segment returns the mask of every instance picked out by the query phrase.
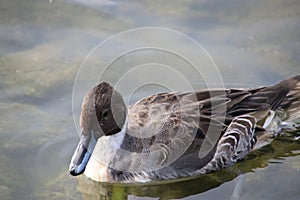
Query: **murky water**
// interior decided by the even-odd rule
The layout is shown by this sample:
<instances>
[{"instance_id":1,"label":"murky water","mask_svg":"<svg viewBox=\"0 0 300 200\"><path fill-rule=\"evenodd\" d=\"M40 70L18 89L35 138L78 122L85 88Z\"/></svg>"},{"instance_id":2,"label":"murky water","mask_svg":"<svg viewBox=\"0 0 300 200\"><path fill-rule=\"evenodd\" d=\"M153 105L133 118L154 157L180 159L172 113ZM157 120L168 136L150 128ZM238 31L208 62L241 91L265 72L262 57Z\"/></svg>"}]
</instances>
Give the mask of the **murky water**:
<instances>
[{"instance_id":1,"label":"murky water","mask_svg":"<svg viewBox=\"0 0 300 200\"><path fill-rule=\"evenodd\" d=\"M148 1L120 1L106 0L100 1L60 0L45 1L35 0L20 1L12 0L2 0L0 6L0 174L0 199L154 199L296 199L300 198L299 186L300 182L300 142L293 139L296 132L279 137L268 146L251 154L243 161L229 168L217 173L180 181L146 185L114 185L95 183L82 176L77 179L68 175L69 160L78 140L76 127L73 120L72 105L72 90L77 71L88 52L100 42L114 34L136 27L153 26L169 28L185 33L205 47L216 63L226 86L231 87L240 87L268 85L292 75L300 73L300 42L299 38L300 24L300 3L296 1L273 0L267 1L240 1L234 0L220 1L172 1L172 3ZM118 66L133 60L137 63L152 59L147 57L143 53L129 57L125 57L122 63L115 63L115 70L106 73L106 78L113 81L122 75L118 74L125 69ZM194 88L203 88L203 83L183 63L182 68L178 67L179 72L185 73ZM146 87L137 89L131 101L164 89L160 87L154 88ZM94 84L94 79L85 77L79 80L79 84L87 88ZM76 95L74 111L79 110L80 95L87 91L81 90ZM159 60L165 60L170 65L179 63L172 57L164 56ZM123 46L117 45L106 51L107 55L117 51ZM149 78L142 74L131 82ZM97 60L96 66L101 69L103 60ZM130 44L119 41L125 46Z\"/></svg>"}]
</instances>

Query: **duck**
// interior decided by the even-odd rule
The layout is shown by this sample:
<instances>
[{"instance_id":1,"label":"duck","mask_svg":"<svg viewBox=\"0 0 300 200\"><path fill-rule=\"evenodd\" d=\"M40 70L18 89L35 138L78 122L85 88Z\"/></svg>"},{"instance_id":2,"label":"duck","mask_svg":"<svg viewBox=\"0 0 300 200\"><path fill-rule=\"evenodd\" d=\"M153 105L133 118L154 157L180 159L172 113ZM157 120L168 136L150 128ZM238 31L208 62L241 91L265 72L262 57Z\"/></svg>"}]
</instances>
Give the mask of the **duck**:
<instances>
[{"instance_id":1,"label":"duck","mask_svg":"<svg viewBox=\"0 0 300 200\"><path fill-rule=\"evenodd\" d=\"M168 92L156 94L146 97L129 106L125 105L122 95L107 82L101 82L89 91L85 96L82 103L80 118L81 139L71 159L69 170L71 175L76 176L84 173L89 178L97 182L120 183L129 183L148 182L186 178L219 171L241 160L251 152L268 144L278 135L282 129L296 129L298 124L300 113L300 75L295 75L274 85L254 88L210 89L193 92Z\"/></svg>"}]
</instances>

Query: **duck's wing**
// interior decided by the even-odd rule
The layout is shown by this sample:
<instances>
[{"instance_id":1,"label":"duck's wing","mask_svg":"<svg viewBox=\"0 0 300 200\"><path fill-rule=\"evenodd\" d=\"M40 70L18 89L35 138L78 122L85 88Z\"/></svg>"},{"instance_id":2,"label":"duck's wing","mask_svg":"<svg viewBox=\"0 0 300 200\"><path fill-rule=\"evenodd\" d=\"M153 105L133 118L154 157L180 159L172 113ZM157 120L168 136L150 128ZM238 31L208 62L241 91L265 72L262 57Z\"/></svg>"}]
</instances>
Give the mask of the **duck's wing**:
<instances>
[{"instance_id":1,"label":"duck's wing","mask_svg":"<svg viewBox=\"0 0 300 200\"><path fill-rule=\"evenodd\" d=\"M143 153L151 164L156 166L160 169L155 172L167 176L167 178L189 175L194 171L206 165L213 157L216 148L217 142L224 133L228 124L232 121L233 117L226 114L229 109L252 94L247 91L235 89L233 90L225 90L203 91L195 93L164 93L151 96L140 101L130 107L128 113L129 117L127 133L121 147L125 150L136 153ZM151 152L155 152L155 157L151 158Z\"/></svg>"},{"instance_id":2,"label":"duck's wing","mask_svg":"<svg viewBox=\"0 0 300 200\"><path fill-rule=\"evenodd\" d=\"M148 138L154 136L157 140L159 137L159 142L167 141L172 135L176 135L176 130L181 126L196 131L198 138L204 138L207 133L210 126L213 125L222 127L229 124L230 122L235 116L230 114L231 110L238 104L253 94L251 92L241 89L229 89L227 90L214 90L210 91L206 90L194 93L190 92L186 93L163 93L150 96L139 101L128 109L128 120L129 118L128 129L128 133L133 136L136 134L136 137ZM161 133L170 132L172 129L175 133L173 134L169 133L170 137L168 137L164 134L160 139ZM244 113L250 112L254 109L247 109L246 107Z\"/></svg>"}]
</instances>

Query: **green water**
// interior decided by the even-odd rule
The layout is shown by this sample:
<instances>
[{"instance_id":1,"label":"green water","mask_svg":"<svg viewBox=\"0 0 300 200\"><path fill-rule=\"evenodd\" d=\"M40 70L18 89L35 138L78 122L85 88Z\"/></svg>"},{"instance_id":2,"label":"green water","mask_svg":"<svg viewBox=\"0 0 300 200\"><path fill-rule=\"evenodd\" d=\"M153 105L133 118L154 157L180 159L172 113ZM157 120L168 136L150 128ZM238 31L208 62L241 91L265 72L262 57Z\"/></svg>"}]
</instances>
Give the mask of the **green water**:
<instances>
[{"instance_id":1,"label":"green water","mask_svg":"<svg viewBox=\"0 0 300 200\"><path fill-rule=\"evenodd\" d=\"M79 67L90 50L100 42L114 34L133 28L151 26L173 29L185 33L205 47L217 65L226 87L249 87L273 84L289 76L300 73L300 40L299 36L300 26L300 2L279 0L259 1L246 1L228 0L220 2L216 0L210 1L143 1L115 1L109 0L85 2L80 0L55 0L51 1L29 0L24 1L10 0L2 0L0 4L0 157L0 199L35 199L165 199L233 199L237 197L241 199L300 199L299 185L300 181L300 141L293 139L297 132L279 137L269 145L251 154L243 161L229 168L215 174L210 174L190 179L146 185L114 185L94 183L83 176L75 178L68 174L69 161L78 140L76 127L73 120L72 105L72 93L75 77ZM203 83L195 78L193 73L182 67L194 88L202 87ZM134 96L135 100L154 92L151 88L140 88ZM107 78L112 80L119 76L121 68L106 74ZM88 76L78 83L88 86L94 84ZM122 47L117 45L106 51L107 55L116 51ZM80 102L82 97L78 97L73 101ZM140 75L138 79L145 79L146 75ZM101 58L97 66L101 69ZM81 108L76 104L74 110ZM119 42L126 46L126 41Z\"/></svg>"}]
</instances>

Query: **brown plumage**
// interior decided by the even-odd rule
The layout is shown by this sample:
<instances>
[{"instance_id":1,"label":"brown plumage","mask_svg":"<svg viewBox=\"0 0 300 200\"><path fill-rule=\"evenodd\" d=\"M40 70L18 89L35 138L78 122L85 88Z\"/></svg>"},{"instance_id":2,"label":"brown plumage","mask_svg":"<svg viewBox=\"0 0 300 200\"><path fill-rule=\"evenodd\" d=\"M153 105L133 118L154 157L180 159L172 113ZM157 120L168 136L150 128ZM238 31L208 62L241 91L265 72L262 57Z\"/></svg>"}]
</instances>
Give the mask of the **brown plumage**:
<instances>
[{"instance_id":1,"label":"brown plumage","mask_svg":"<svg viewBox=\"0 0 300 200\"><path fill-rule=\"evenodd\" d=\"M81 118L81 126L84 134L89 134L93 131L96 139L105 135L108 141L102 141L101 145L108 145L120 135L121 141L117 149L111 150L102 146L100 151L95 151L99 159L93 159L87 169L86 175L95 180L107 182L127 182L159 180L183 177L215 171L232 164L241 159L251 151L270 142L273 137L277 135L281 128L282 121L291 123L299 118L300 110L300 74L283 81L273 86L250 89L236 89L216 90L181 93L161 93L144 98L129 107L127 111L120 94L107 83L101 83L89 92L83 102ZM105 171L105 176L98 173L101 169ZM123 126L124 132L119 133ZM96 164L101 161L106 163Z\"/></svg>"}]
</instances>

